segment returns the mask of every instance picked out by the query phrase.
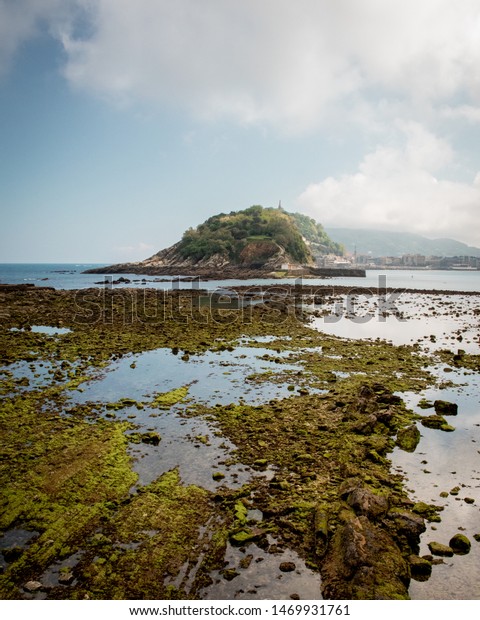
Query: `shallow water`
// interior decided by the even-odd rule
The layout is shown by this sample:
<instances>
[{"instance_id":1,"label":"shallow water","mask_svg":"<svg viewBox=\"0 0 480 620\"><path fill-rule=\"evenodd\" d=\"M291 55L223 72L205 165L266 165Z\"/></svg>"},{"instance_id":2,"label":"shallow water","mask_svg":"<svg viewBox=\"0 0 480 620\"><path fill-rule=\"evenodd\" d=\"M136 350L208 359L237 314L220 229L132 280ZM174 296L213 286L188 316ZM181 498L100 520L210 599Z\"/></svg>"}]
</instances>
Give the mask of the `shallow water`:
<instances>
[{"instance_id":1,"label":"shallow water","mask_svg":"<svg viewBox=\"0 0 480 620\"><path fill-rule=\"evenodd\" d=\"M236 548L229 544L225 556L225 567L221 571L217 570L212 572L213 584L199 593L202 599L213 600L246 600L253 599L286 600L296 598L304 600L321 600L321 582L319 574L309 569L295 551L283 548L274 553L259 548L255 543L251 543L245 548ZM292 572L283 572L280 568L280 564L290 562L296 566ZM237 574L232 580L228 580L223 577L223 570L234 570ZM242 562L250 562L247 569L242 568ZM275 545L276 541L272 537L268 537L270 544Z\"/></svg>"},{"instance_id":2,"label":"shallow water","mask_svg":"<svg viewBox=\"0 0 480 620\"><path fill-rule=\"evenodd\" d=\"M242 400L250 404L258 404L273 398L282 398L289 395L288 384L285 380L275 383L256 383L253 376L262 373L281 374L301 371L301 365L274 362L271 357L284 359L289 352L275 353L268 349L239 346L233 351L207 352L201 355L190 355L188 360L183 360L181 354L175 355L168 349L158 349L139 354L130 355L110 364L101 380L92 381L82 385L82 391L75 394L74 401L78 403L84 403L88 401L113 402L127 397L142 401L157 392L165 392L189 384L189 398L209 405L233 403ZM266 355L270 359L261 359Z\"/></svg>"},{"instance_id":3,"label":"shallow water","mask_svg":"<svg viewBox=\"0 0 480 620\"><path fill-rule=\"evenodd\" d=\"M320 317L313 317L312 326L322 332L342 337L361 339L373 339L380 338L399 345L420 343L425 351L446 348L456 351L459 347L469 353L480 353L480 296L451 295L439 298L435 295L421 295L404 294L391 301L391 308L386 307L387 315L382 314L383 309L376 298L368 298L359 296L353 301L341 296L327 307L327 315ZM400 313L400 317L394 315L395 309ZM311 310L319 307L310 306Z\"/></svg>"},{"instance_id":4,"label":"shallow water","mask_svg":"<svg viewBox=\"0 0 480 620\"><path fill-rule=\"evenodd\" d=\"M342 277L301 279L295 278L236 280L208 280L200 282L199 288L207 288L211 290L234 286L259 286L273 284L291 284L296 282L322 286L326 285L333 286L364 287L375 289L379 284L379 277L386 277L386 286L394 288L406 288L430 290L480 291L480 271L406 270L366 270L366 277ZM59 289L79 289L104 285L105 276L100 274L84 274L85 269L106 266L102 264L5 264L0 264L0 283L30 283L39 286L49 286ZM120 284L115 286L141 287L146 286L160 289L181 288L192 288L192 282L177 282L173 284L170 276L150 276L134 274L112 274L109 278L115 280L121 277L131 280L129 284ZM176 276L186 276L190 274L180 274Z\"/></svg>"},{"instance_id":5,"label":"shallow water","mask_svg":"<svg viewBox=\"0 0 480 620\"><path fill-rule=\"evenodd\" d=\"M188 360L182 360L181 355L173 355L170 349L159 349L125 357L114 362L95 379L84 384L70 396L71 403L84 404L93 402L97 405L126 398L144 402L159 392L165 392L189 384L188 402L200 402L210 406L240 402L259 404L275 398L284 398L292 395L288 388L288 375L282 378L283 373L300 372L301 365L273 362L271 349L245 346L251 339L244 339L244 344L233 351L207 352L202 355L191 355ZM182 482L186 484L195 484L212 491L224 485L230 488L238 488L249 482L253 476L272 478L276 470L256 471L235 460L235 445L222 436L213 421L184 415L187 404L180 403L163 412L145 406L142 410L132 406L115 411L115 418L127 419L137 425L140 431L155 431L161 435L160 445L132 444L129 450L135 461L132 468L139 474L139 479L132 491L140 485L146 485L173 468L178 468ZM287 599L291 597L311 600L321 598L319 574L307 568L303 560L292 550L275 548L275 541L270 539L270 549L275 549L275 554L252 543L241 549L228 545L225 557L225 569L235 569L238 573L230 580L225 578L222 571L212 571L212 584L200 593L201 598L216 600L223 599ZM245 379L259 373L269 373L273 381L249 382ZM279 567L282 562L294 562L295 570L283 573ZM253 339L256 344L271 341L268 337ZM248 567L240 565L247 556L252 556ZM286 359L288 352L275 354L276 359ZM248 518L256 518L261 526L261 514L251 514ZM57 579L58 567L53 567L52 580ZM212 477L219 472L225 476L218 481Z\"/></svg>"},{"instance_id":6,"label":"shallow water","mask_svg":"<svg viewBox=\"0 0 480 620\"><path fill-rule=\"evenodd\" d=\"M70 404L92 404L96 406L129 398L145 404L142 409L130 405L114 412L107 411L107 415L133 422L141 432L156 431L161 437L160 445L132 444L129 452L136 458L133 467L139 476L139 485L147 484L165 472L178 467L182 481L186 484L196 484L213 491L223 483L234 489L245 484L253 473L251 469L233 462L235 446L221 435L213 421L208 421L201 417L187 417L184 409L191 403L202 403L209 406L237 403L260 404L275 398L285 398L293 394L288 389L290 373L301 372L301 365L274 362L273 359L285 360L289 352L276 354L272 359L272 350L239 345L234 351L208 352L201 355L190 355L188 360L173 354L170 349L159 349L125 357L112 363L95 379L82 384L78 390L69 393ZM148 403L158 393L164 393L186 385L189 387L186 403L179 403L166 411L148 407ZM255 376L264 372L269 380L257 382ZM216 481L211 477L217 472L225 477ZM268 469L262 474L270 478L275 472Z\"/></svg>"},{"instance_id":7,"label":"shallow water","mask_svg":"<svg viewBox=\"0 0 480 620\"><path fill-rule=\"evenodd\" d=\"M449 433L423 427L419 422L418 427L421 433L421 439L414 453L409 453L396 449L392 456L393 467L405 476L405 482L412 499L445 507L440 514L441 522L427 524L427 531L422 535L420 555L429 554L428 542L435 541L445 544L457 533L464 533L473 544L468 555L445 558L445 564L434 566L431 578L425 582L411 581L410 596L414 599L480 599L480 543L473 538L474 534L480 534L480 377L478 373L466 374L462 372L446 373L437 368L438 377L442 380L454 381L457 385L446 389L431 388L419 394L403 394L408 406L421 415L431 415L432 409L421 410L417 405L422 396L431 402L437 399L458 403L458 416L446 416L447 422L455 427L455 431ZM459 487L458 495L449 494L454 487ZM449 492L448 498L440 498L440 492ZM464 498L472 498L473 503L466 503Z\"/></svg>"},{"instance_id":8,"label":"shallow water","mask_svg":"<svg viewBox=\"0 0 480 620\"><path fill-rule=\"evenodd\" d=\"M39 535L39 533L35 531L31 531L20 528L14 528L0 534L0 571L7 567L7 563L2 552L3 550L15 548L24 549L29 546L29 544L33 539Z\"/></svg>"}]
</instances>

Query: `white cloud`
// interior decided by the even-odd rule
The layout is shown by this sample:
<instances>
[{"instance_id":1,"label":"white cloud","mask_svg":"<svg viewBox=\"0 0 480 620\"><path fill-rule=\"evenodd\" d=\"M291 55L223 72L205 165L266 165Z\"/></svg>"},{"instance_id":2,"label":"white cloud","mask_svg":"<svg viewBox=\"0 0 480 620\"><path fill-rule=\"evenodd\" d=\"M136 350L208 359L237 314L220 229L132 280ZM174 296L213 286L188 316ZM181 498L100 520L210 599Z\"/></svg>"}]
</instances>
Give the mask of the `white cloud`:
<instances>
[{"instance_id":1,"label":"white cloud","mask_svg":"<svg viewBox=\"0 0 480 620\"><path fill-rule=\"evenodd\" d=\"M446 106L440 111L441 116L447 119L451 119L456 120L456 119L465 120L473 124L480 123L480 105L476 107L471 105L461 105L454 107L450 106Z\"/></svg>"},{"instance_id":2,"label":"white cloud","mask_svg":"<svg viewBox=\"0 0 480 620\"><path fill-rule=\"evenodd\" d=\"M393 100L404 100L415 105L444 102L458 94L480 103L480 7L477 0L464 0L460 4L447 0L383 0L335 0L303 0L293 3L289 0L202 0L157 0L77 0L77 4L88 10L94 30L89 36L76 37L71 28L64 28L62 37L68 57L65 74L74 85L123 102L147 101L179 105L202 118L228 118L243 123L264 122L292 129L302 129L314 126L339 104L348 106L349 96L367 100L373 95Z\"/></svg>"},{"instance_id":3,"label":"white cloud","mask_svg":"<svg viewBox=\"0 0 480 620\"><path fill-rule=\"evenodd\" d=\"M431 237L452 237L480 247L480 171L471 184L451 181L439 177L442 170L454 157L449 145L416 124L399 123L406 138L402 146L379 146L364 157L355 173L337 178L329 177L317 183L310 184L298 198L297 205L300 210L308 213L327 226L332 226L416 232Z\"/></svg>"},{"instance_id":4,"label":"white cloud","mask_svg":"<svg viewBox=\"0 0 480 620\"><path fill-rule=\"evenodd\" d=\"M226 118L241 123L266 123L289 130L302 130L317 126L336 110L368 117L371 101L384 101L383 112L404 102L408 106L449 105L453 96L462 98L460 106L480 107L480 6L477 0L462 0L461 4L446 0L361 0L299 0L293 4L290 0L174 0L0 0L0 69L5 68L18 46L38 31L40 22L47 23L52 34L62 41L67 57L63 73L74 86L122 103L148 102L178 106L199 118L208 119Z\"/></svg>"}]
</instances>

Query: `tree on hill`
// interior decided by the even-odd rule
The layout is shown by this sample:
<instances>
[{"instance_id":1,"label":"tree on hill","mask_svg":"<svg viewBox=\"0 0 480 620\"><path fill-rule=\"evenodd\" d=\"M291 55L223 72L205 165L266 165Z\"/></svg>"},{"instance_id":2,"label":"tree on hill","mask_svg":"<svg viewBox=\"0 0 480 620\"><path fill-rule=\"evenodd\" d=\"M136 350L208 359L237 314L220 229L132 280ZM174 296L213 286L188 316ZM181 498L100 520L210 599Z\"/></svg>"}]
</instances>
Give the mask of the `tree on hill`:
<instances>
[{"instance_id":1,"label":"tree on hill","mask_svg":"<svg viewBox=\"0 0 480 620\"><path fill-rule=\"evenodd\" d=\"M250 242L270 240L283 248L296 262L305 263L311 261L311 254L292 218L285 212L255 205L245 210L226 214L222 213L211 217L194 229L190 228L184 234L179 246L179 251L184 258L192 258L196 260L209 257L215 254L225 254L233 261L237 261L242 251Z\"/></svg>"},{"instance_id":2,"label":"tree on hill","mask_svg":"<svg viewBox=\"0 0 480 620\"><path fill-rule=\"evenodd\" d=\"M344 254L344 246L340 243L334 242L329 236L321 224L317 222L312 218L303 214L297 213L288 213L294 220L297 227L301 234L311 245L312 252L315 254L335 254L340 256Z\"/></svg>"}]
</instances>

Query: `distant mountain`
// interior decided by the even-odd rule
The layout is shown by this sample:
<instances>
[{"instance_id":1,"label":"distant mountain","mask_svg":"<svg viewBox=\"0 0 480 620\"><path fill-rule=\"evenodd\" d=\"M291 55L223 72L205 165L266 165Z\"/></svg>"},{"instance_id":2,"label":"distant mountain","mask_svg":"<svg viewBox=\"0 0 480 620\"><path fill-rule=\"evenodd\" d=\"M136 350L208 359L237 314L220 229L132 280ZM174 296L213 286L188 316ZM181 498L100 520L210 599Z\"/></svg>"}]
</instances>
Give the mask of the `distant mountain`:
<instances>
[{"instance_id":1,"label":"distant mountain","mask_svg":"<svg viewBox=\"0 0 480 620\"><path fill-rule=\"evenodd\" d=\"M357 254L369 254L373 257L384 256L399 256L407 254L418 254L428 256L471 256L480 257L480 248L470 246L450 238L438 239L430 239L418 234L364 229L335 228L331 227L325 229L331 239L342 244L347 252L352 253L356 250Z\"/></svg>"}]
</instances>

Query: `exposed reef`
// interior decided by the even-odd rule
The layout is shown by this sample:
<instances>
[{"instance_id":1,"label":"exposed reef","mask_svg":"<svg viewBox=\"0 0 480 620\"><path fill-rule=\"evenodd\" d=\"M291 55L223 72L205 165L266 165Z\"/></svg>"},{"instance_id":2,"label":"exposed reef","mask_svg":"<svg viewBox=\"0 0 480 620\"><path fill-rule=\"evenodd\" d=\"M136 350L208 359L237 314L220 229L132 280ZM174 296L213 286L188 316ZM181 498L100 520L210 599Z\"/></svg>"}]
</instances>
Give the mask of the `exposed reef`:
<instances>
[{"instance_id":1,"label":"exposed reef","mask_svg":"<svg viewBox=\"0 0 480 620\"><path fill-rule=\"evenodd\" d=\"M0 500L1 598L195 599L216 588L213 573L232 583L252 565L250 549L257 548L274 555L285 549L295 550L304 563L319 576L319 597L342 599L407 599L410 576L431 570L431 563L418 557L419 541L427 520L438 519L437 508L411 501L401 476L390 469L389 454L397 444L406 451L415 449L421 417L407 409L400 395L404 391L419 391L432 383L425 358L415 346L396 347L385 342L349 341L310 330L294 294L281 300L264 297L260 303L221 306L205 302L206 291L158 291L150 289L55 291L48 288L2 288L0 407ZM251 404L241 398L212 406L194 400L186 383L139 398L131 395L110 397L106 402L75 401L70 395L103 378L120 359L162 348L189 367L193 357L217 351L229 356L232 364L238 364L246 341L276 368L245 376L245 385L288 385L287 395ZM186 421L200 419L212 430L191 438L192 451L209 444L214 433L233 446L223 471L211 471L215 491L183 482L176 466L146 485L139 482L131 446L149 449L161 460L163 437L153 425L140 426L131 411L145 411L149 421L176 413ZM252 472L246 483L233 488L226 483L225 472L234 463ZM232 545L244 554L237 567L224 568L225 552ZM59 336L31 330L35 325L70 328ZM28 533L19 544L1 544L17 531ZM466 354L455 363L474 366L479 360ZM278 561L280 573L292 573L292 561ZM436 404L444 416L453 412L452 404ZM454 543L465 554L466 542L457 537Z\"/></svg>"}]
</instances>

